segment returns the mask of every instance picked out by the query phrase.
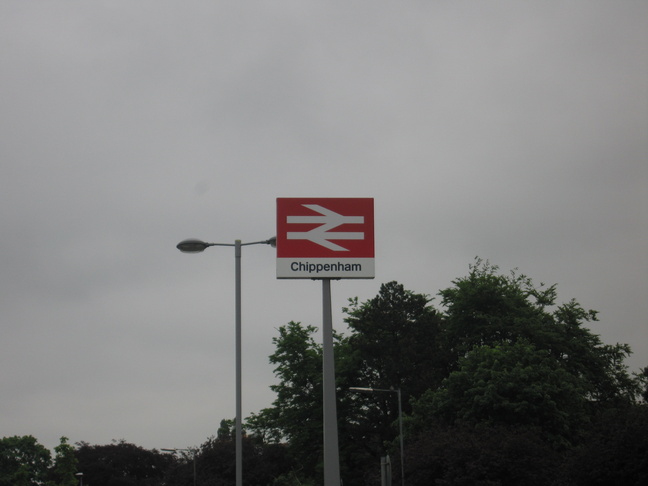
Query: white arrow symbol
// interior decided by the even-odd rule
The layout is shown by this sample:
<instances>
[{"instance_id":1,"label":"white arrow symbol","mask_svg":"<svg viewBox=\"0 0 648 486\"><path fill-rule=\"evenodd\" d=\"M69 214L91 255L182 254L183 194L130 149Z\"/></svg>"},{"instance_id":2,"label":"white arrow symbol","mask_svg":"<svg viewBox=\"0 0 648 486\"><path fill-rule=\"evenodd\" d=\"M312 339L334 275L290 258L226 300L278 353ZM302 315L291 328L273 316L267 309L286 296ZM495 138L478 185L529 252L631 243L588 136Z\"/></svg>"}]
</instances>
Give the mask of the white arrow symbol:
<instances>
[{"instance_id":1,"label":"white arrow symbol","mask_svg":"<svg viewBox=\"0 0 648 486\"><path fill-rule=\"evenodd\" d=\"M287 223L306 224L320 223L321 225L307 232L287 232L287 239L304 239L334 251L349 251L349 250L331 242L330 239L339 240L364 240L364 232L330 232L330 230L344 224L364 224L364 216L345 216L334 212L319 205L311 204L304 204L303 206L316 212L323 216L287 216Z\"/></svg>"}]
</instances>

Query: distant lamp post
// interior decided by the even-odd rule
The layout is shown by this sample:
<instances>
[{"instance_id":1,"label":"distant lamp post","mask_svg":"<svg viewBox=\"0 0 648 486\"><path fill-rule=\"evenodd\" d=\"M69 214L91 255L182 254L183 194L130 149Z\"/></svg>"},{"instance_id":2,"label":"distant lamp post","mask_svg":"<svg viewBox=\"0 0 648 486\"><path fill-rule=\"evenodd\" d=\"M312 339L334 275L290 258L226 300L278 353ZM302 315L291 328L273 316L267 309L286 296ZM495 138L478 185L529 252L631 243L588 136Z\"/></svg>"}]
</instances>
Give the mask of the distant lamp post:
<instances>
[{"instance_id":1,"label":"distant lamp post","mask_svg":"<svg viewBox=\"0 0 648 486\"><path fill-rule=\"evenodd\" d=\"M235 316L236 320L235 324L236 330L236 422L235 426L236 456L236 486L242 486L242 376L241 353L241 255L241 246L246 246L260 244L266 244L276 248L276 236L266 240L247 243L242 243L241 240L235 240L234 244L222 243L209 243L196 239L185 239L176 246L181 252L188 253L199 253L212 246L226 246L235 248Z\"/></svg>"},{"instance_id":2,"label":"distant lamp post","mask_svg":"<svg viewBox=\"0 0 648 486\"><path fill-rule=\"evenodd\" d=\"M191 452L193 457L193 485L196 486L196 454L195 450L187 449L161 449L162 451L169 452L174 454L177 452Z\"/></svg>"},{"instance_id":3,"label":"distant lamp post","mask_svg":"<svg viewBox=\"0 0 648 486\"><path fill-rule=\"evenodd\" d=\"M396 393L398 398L399 420L399 438L400 442L401 474L401 486L405 486L404 473L404 455L403 436L402 413L401 392L400 388L396 389L391 388L389 389L381 389L365 387L350 387L349 390L358 392L367 393L383 392L392 393Z\"/></svg>"},{"instance_id":4,"label":"distant lamp post","mask_svg":"<svg viewBox=\"0 0 648 486\"><path fill-rule=\"evenodd\" d=\"M75 476L79 477L80 481L80 486L83 486L83 473L81 472L77 473L76 472Z\"/></svg>"}]
</instances>

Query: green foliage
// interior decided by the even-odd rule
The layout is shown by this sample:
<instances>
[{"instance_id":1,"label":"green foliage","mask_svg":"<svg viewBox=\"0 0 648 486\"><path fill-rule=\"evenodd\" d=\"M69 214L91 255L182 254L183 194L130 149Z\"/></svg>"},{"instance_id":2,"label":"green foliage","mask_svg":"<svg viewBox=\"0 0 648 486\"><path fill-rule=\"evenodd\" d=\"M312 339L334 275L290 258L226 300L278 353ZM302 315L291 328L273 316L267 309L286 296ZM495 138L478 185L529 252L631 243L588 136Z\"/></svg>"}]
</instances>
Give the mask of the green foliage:
<instances>
[{"instance_id":1,"label":"green foliage","mask_svg":"<svg viewBox=\"0 0 648 486\"><path fill-rule=\"evenodd\" d=\"M357 447L349 447L346 455L354 461L349 464L349 471L363 471L363 478L354 478L356 482L376 480L365 469L380 463L380 457L389 454L396 470L400 467L398 436L399 405L396 393L387 392L365 393L349 392L348 387L365 387L389 390L401 389L402 395L402 407L405 414L410 412L410 400L417 397L429 388L439 385L447 370L447 354L441 347L441 320L439 314L430 305L430 297L407 290L403 285L393 281L382 285L377 296L361 304L355 299L351 299L349 307L344 309L347 314L346 322L352 334L348 339L350 362L350 370L338 370L338 382L342 383L339 416L344 417L341 436Z\"/></svg>"},{"instance_id":2,"label":"green foliage","mask_svg":"<svg viewBox=\"0 0 648 486\"><path fill-rule=\"evenodd\" d=\"M42 484L46 478L51 459L51 455L49 450L37 442L34 436L29 435L21 436L3 437L0 441L0 486L34 486Z\"/></svg>"},{"instance_id":3,"label":"green foliage","mask_svg":"<svg viewBox=\"0 0 648 486\"><path fill-rule=\"evenodd\" d=\"M409 411L409 398L425 391L432 384L441 382L445 367L440 346L440 317L430 306L428 297L405 290L403 286L395 282L383 284L376 298L361 304L354 298L346 310L351 336L334 335L341 466L344 481L360 485L367 468L375 463L388 451L393 454L398 433L398 403L395 393L371 396L361 396L348 390L354 386L369 386L379 388L402 388L404 409ZM269 357L280 383L271 387L277 394L273 406L250 418L247 425L255 435L276 441L285 440L301 471L292 473L291 480L310 478L317 481L321 477L322 441L322 347L313 338L316 328L292 322L279 328L279 336L273 340L277 350Z\"/></svg>"},{"instance_id":4,"label":"green foliage","mask_svg":"<svg viewBox=\"0 0 648 486\"><path fill-rule=\"evenodd\" d=\"M607 345L602 343L599 338L585 327L586 323L596 319L596 312L583 309L575 300L561 305L549 316L549 339L539 344L550 350L570 373L582 379L585 384L588 398L598 405L616 406L620 403L634 400L638 392L637 384L629 374L624 361L631 353L630 347L626 344Z\"/></svg>"},{"instance_id":5,"label":"green foliage","mask_svg":"<svg viewBox=\"0 0 648 486\"><path fill-rule=\"evenodd\" d=\"M648 366L640 370L640 372L635 374L635 381L637 385L638 392L640 396L642 401L646 404L648 404Z\"/></svg>"},{"instance_id":6,"label":"green foliage","mask_svg":"<svg viewBox=\"0 0 648 486\"><path fill-rule=\"evenodd\" d=\"M278 477L272 482L272 486L315 486L315 483L312 481L299 476L295 471L288 472L290 473L283 474Z\"/></svg>"},{"instance_id":7,"label":"green foliage","mask_svg":"<svg viewBox=\"0 0 648 486\"><path fill-rule=\"evenodd\" d=\"M356 385L379 388L401 388L404 393L404 402L407 410L410 396L418 396L427 389L439 383L444 376L447 356L440 344L440 315L429 305L430 300L428 296L406 290L403 285L396 282L390 282L382 285L376 297L359 305L356 299L351 299L349 307L344 309L348 316L345 320L352 333L349 341L355 359L353 363L358 373Z\"/></svg>"},{"instance_id":8,"label":"green foliage","mask_svg":"<svg viewBox=\"0 0 648 486\"><path fill-rule=\"evenodd\" d=\"M588 398L600 404L614 405L619 401L633 400L638 391L636 382L629 376L624 361L631 352L627 345L605 345L584 325L595 320L598 312L584 309L574 300L556 306L556 284L544 289L544 283L537 288L529 277L512 272L508 276L498 274L499 268L477 258L468 276L454 281L454 286L440 292L446 312L444 317L446 346L454 353L452 368L457 369L461 359L474 348L524 340L534 345L537 350L548 350L567 372L582 381L580 385Z\"/></svg>"},{"instance_id":9,"label":"green foliage","mask_svg":"<svg viewBox=\"0 0 648 486\"><path fill-rule=\"evenodd\" d=\"M594 486L619 485L628 486L638 486L648 484L648 406L643 404L604 410L595 417L591 426L587 430L580 446L574 449L566 462L565 473L568 483L573 485Z\"/></svg>"},{"instance_id":10,"label":"green foliage","mask_svg":"<svg viewBox=\"0 0 648 486\"><path fill-rule=\"evenodd\" d=\"M78 480L75 474L77 471L77 465L78 461L75 455L75 448L71 445L67 443L68 437L61 437L59 445L54 448L56 455L54 461L54 465L50 475L54 479L48 482L48 486L78 486Z\"/></svg>"},{"instance_id":11,"label":"green foliage","mask_svg":"<svg viewBox=\"0 0 648 486\"><path fill-rule=\"evenodd\" d=\"M228 440L226 439L234 440L236 431L235 424L235 419L222 419L219 428L217 432L217 438L223 440Z\"/></svg>"},{"instance_id":12,"label":"green foliage","mask_svg":"<svg viewBox=\"0 0 648 486\"><path fill-rule=\"evenodd\" d=\"M469 276L453 280L454 286L440 291L442 303L446 310L444 315L445 345L453 353L452 366L457 367L458 359L475 347L495 344L520 338L526 338L533 342L544 335L545 314L543 309L554 304L556 293L555 285L545 289L543 284L537 289L528 277L511 272L509 276L497 274L500 268L478 259L470 268Z\"/></svg>"},{"instance_id":13,"label":"green foliage","mask_svg":"<svg viewBox=\"0 0 648 486\"><path fill-rule=\"evenodd\" d=\"M244 480L245 484L252 485L269 485L282 474L292 469L294 465L290 459L285 444L267 444L254 437L245 436L242 443ZM204 486L216 484L221 485L234 485L236 472L235 442L231 437L221 438L210 437L197 451L197 485ZM180 486L182 484L190 485L187 474L182 475L178 471L166 478L168 483ZM180 482L181 477L186 478L184 483Z\"/></svg>"},{"instance_id":14,"label":"green foliage","mask_svg":"<svg viewBox=\"0 0 648 486\"><path fill-rule=\"evenodd\" d=\"M354 386L401 390L408 427L405 436L409 455L418 453L411 444L421 444L421 450L433 450L455 465L418 484L428 484L435 477L442 484L543 484L542 468L529 467L528 476L515 464L542 463L539 459L572 451L578 448L602 411L634 406L644 376L632 379L624 363L631 350L626 344L606 345L585 326L598 317L595 311L587 310L574 300L557 304L557 286L535 285L530 278L515 271L503 276L492 264L477 258L466 277L456 279L451 287L440 291L442 312L433 309L428 296L409 291L395 281L382 285L378 296L363 303L351 298L346 310L350 336L336 336L336 369L341 468L345 481L360 485L375 483L379 457L387 452L398 465L398 405L395 393L358 394L347 389ZM310 477L318 483L321 441L321 349L312 336L316 328L291 323L279 329L275 352L271 357L279 383L273 387L278 396L272 407L253 417L254 429L275 440L285 440L302 466L300 477ZM498 435L507 448L493 449L488 464L477 455L468 469L462 467L461 453L477 454L482 447L491 447L489 433ZM466 448L440 443L427 434L434 427L448 440L456 433L475 446ZM507 461L506 456L517 457L513 451L525 451L521 460ZM416 475L413 464L405 462L411 478ZM559 476L555 465L552 474Z\"/></svg>"},{"instance_id":15,"label":"green foliage","mask_svg":"<svg viewBox=\"0 0 648 486\"><path fill-rule=\"evenodd\" d=\"M120 440L107 445L90 445L86 443L80 443L76 453L78 467L84 474L84 480L93 486L128 486L132 485L145 486L158 486L163 478L167 467L172 461L168 454L163 454L155 450L148 450L130 443Z\"/></svg>"},{"instance_id":16,"label":"green foliage","mask_svg":"<svg viewBox=\"0 0 648 486\"><path fill-rule=\"evenodd\" d=\"M463 422L476 424L530 426L542 430L546 438L556 444L568 441L587 420L585 412L586 404L585 396L579 380L564 369L558 361L546 350L539 350L527 341L476 347L460 360L458 370L451 373L440 389L427 391L417 403L415 410L415 423L423 424L430 417L442 418L448 423Z\"/></svg>"},{"instance_id":17,"label":"green foliage","mask_svg":"<svg viewBox=\"0 0 648 486\"><path fill-rule=\"evenodd\" d=\"M407 485L476 486L544 486L553 484L559 475L556 465L561 463L561 455L549 446L533 428L517 428L498 425L484 425L476 427L465 424L446 426L433 422L428 424L426 432L411 440L407 453L408 476Z\"/></svg>"},{"instance_id":18,"label":"green foliage","mask_svg":"<svg viewBox=\"0 0 648 486\"><path fill-rule=\"evenodd\" d=\"M248 421L257 435L272 437L275 441L284 440L289 444L289 449L295 460L308 470L313 471L317 468L321 460L322 428L322 355L321 346L315 343L313 335L317 330L314 326L305 326L295 321L279 328L279 336L273 339L276 349L270 357L270 362L275 365L275 373L280 383L271 387L277 395L272 408L265 409Z\"/></svg>"}]
</instances>

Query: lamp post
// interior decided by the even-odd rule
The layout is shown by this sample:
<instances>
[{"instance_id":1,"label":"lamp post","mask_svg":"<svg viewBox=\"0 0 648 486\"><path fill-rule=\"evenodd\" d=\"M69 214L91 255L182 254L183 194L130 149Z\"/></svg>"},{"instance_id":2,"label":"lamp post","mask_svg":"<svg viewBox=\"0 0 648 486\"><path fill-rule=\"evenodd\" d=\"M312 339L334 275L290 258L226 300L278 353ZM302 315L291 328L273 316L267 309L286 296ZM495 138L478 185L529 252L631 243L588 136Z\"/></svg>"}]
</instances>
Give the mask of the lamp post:
<instances>
[{"instance_id":1,"label":"lamp post","mask_svg":"<svg viewBox=\"0 0 648 486\"><path fill-rule=\"evenodd\" d=\"M241 343L241 252L242 246L247 246L259 244L266 244L276 247L276 236L266 240L247 243L242 243L241 240L235 240L234 244L222 243L209 243L196 239L185 239L176 246L181 252L188 253L199 253L212 246L226 246L235 248L235 305L236 349L236 413L235 436L236 447L235 451L236 457L236 486L242 486L242 388Z\"/></svg>"},{"instance_id":2,"label":"lamp post","mask_svg":"<svg viewBox=\"0 0 648 486\"><path fill-rule=\"evenodd\" d=\"M76 472L75 476L78 476L80 480L80 486L83 486L83 473L81 472L77 473Z\"/></svg>"},{"instance_id":3,"label":"lamp post","mask_svg":"<svg viewBox=\"0 0 648 486\"><path fill-rule=\"evenodd\" d=\"M178 448L170 449L166 449L164 448L160 450L167 452L170 452L174 454L177 452L192 452L193 460L193 485L196 486L196 478L197 480L196 471L196 454L195 450L187 449L176 449Z\"/></svg>"},{"instance_id":4,"label":"lamp post","mask_svg":"<svg viewBox=\"0 0 648 486\"><path fill-rule=\"evenodd\" d=\"M404 454L403 437L402 414L401 392L400 388L396 389L391 388L389 389L381 389L366 387L350 387L349 390L366 393L383 392L392 393L396 393L398 398L399 420L399 438L400 442L401 470L401 486L405 486L404 473Z\"/></svg>"}]
</instances>

